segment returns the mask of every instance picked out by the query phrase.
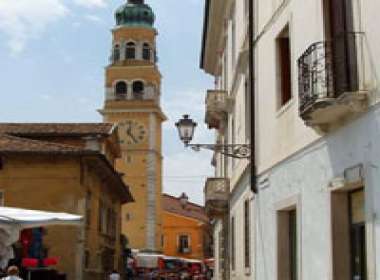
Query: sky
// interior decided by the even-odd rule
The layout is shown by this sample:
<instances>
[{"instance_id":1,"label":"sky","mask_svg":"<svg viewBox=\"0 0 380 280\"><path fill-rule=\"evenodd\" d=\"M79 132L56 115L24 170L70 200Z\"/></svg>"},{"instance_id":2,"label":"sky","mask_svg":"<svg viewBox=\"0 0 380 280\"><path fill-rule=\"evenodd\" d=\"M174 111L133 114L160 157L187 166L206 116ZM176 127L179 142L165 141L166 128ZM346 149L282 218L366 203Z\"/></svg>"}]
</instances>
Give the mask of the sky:
<instances>
[{"instance_id":1,"label":"sky","mask_svg":"<svg viewBox=\"0 0 380 280\"><path fill-rule=\"evenodd\" d=\"M98 122L103 120L96 110L102 108L104 97L104 67L107 65L111 46L111 29L114 25L114 10L127 0L0 0L0 122ZM206 90L214 85L212 78L199 69L203 20L204 0L145 0L154 9L157 19L155 25L159 33L158 44L159 68L163 75L162 100L163 109L169 119L164 125L163 145L164 165L164 192L178 196L183 192L187 192L192 202L203 203L203 190L205 179L214 173L210 164L212 153L205 151L198 153L186 149L179 140L174 124L184 113L188 113L199 123L194 142L199 143L213 142L213 132L207 129L204 123L204 100Z\"/></svg>"}]
</instances>

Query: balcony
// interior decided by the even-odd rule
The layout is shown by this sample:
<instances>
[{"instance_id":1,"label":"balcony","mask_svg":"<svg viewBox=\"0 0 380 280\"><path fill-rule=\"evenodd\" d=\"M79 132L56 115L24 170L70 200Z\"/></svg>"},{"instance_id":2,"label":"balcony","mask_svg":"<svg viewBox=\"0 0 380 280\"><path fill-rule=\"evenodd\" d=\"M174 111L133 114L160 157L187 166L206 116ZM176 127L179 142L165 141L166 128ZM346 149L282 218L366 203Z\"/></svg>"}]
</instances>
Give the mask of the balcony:
<instances>
[{"instance_id":1,"label":"balcony","mask_svg":"<svg viewBox=\"0 0 380 280\"><path fill-rule=\"evenodd\" d=\"M206 112L205 121L209 128L210 129L214 128L219 129L223 128L225 121L226 123L228 113L232 106L232 102L228 95L226 91L216 90L208 90L206 100Z\"/></svg>"},{"instance_id":2,"label":"balcony","mask_svg":"<svg viewBox=\"0 0 380 280\"><path fill-rule=\"evenodd\" d=\"M300 115L307 125L325 133L340 125L345 121L354 117L366 111L368 107L368 95L371 85L370 69L371 69L369 57L365 49L365 37L363 33L352 33L345 33L329 41L318 42L311 45L298 60L299 76L299 107Z\"/></svg>"},{"instance_id":3,"label":"balcony","mask_svg":"<svg viewBox=\"0 0 380 280\"><path fill-rule=\"evenodd\" d=\"M211 218L219 217L223 217L228 211L229 193L230 195L229 184L229 180L226 178L208 178L206 183L204 193L205 191L205 199L206 209L207 215Z\"/></svg>"}]
</instances>

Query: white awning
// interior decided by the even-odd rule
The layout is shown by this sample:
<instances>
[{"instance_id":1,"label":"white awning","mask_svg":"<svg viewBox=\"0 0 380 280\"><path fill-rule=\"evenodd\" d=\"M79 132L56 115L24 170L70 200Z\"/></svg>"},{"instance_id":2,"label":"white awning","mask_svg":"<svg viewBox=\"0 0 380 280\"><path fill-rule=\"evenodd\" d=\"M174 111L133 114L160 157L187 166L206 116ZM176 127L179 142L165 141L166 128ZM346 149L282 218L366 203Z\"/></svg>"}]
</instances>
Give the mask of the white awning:
<instances>
[{"instance_id":1,"label":"white awning","mask_svg":"<svg viewBox=\"0 0 380 280\"><path fill-rule=\"evenodd\" d=\"M59 213L31 210L22 209L18 208L0 207L0 228L18 227L16 228L21 229L40 227L51 225L79 225L82 221L82 217L77 215L73 215L64 213Z\"/></svg>"},{"instance_id":2,"label":"white awning","mask_svg":"<svg viewBox=\"0 0 380 280\"><path fill-rule=\"evenodd\" d=\"M24 229L30 228L43 227L51 225L81 225L82 221L82 216L74 215L63 213L59 213L22 209L18 208L0 207L0 268L4 268L8 262L9 259L13 258L13 251L11 245L19 240L20 231Z\"/></svg>"}]
</instances>

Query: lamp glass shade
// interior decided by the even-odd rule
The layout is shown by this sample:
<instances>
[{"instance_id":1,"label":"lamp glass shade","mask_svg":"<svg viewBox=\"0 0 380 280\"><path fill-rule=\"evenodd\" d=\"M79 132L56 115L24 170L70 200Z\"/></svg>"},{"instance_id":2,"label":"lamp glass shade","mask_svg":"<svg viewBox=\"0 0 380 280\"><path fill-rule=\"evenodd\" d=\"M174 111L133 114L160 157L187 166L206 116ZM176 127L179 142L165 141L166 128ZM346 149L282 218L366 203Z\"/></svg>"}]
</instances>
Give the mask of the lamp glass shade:
<instances>
[{"instance_id":1,"label":"lamp glass shade","mask_svg":"<svg viewBox=\"0 0 380 280\"><path fill-rule=\"evenodd\" d=\"M188 115L184 115L183 119L179 120L180 121L176 123L176 127L177 127L180 139L186 144L190 143L192 140L194 135L195 129L197 125L192 119L190 119Z\"/></svg>"}]
</instances>

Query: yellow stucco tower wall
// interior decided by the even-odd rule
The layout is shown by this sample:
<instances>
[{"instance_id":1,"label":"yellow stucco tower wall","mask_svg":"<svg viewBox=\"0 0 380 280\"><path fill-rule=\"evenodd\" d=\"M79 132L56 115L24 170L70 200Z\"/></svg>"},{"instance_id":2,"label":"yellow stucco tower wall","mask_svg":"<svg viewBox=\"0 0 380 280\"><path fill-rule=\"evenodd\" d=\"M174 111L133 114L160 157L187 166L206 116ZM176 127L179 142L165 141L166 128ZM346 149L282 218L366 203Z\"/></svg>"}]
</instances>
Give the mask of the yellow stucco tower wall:
<instances>
[{"instance_id":1,"label":"yellow stucco tower wall","mask_svg":"<svg viewBox=\"0 0 380 280\"><path fill-rule=\"evenodd\" d=\"M122 210L122 233L128 237L130 248L154 251L161 251L162 221L162 207L161 203L162 185L162 122L166 119L160 108L161 82L161 76L156 63L156 40L157 30L153 27L154 17L152 9L142 1L129 0L116 11L116 26L112 31L113 39L110 65L106 67L105 80L105 99L104 108L100 111L103 116L105 122L118 123L122 153L122 157L117 164L118 171L124 174L124 180L130 187L136 202L124 206Z\"/></svg>"}]
</instances>

